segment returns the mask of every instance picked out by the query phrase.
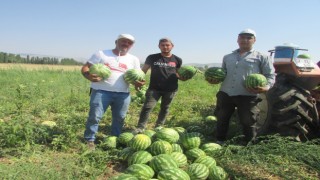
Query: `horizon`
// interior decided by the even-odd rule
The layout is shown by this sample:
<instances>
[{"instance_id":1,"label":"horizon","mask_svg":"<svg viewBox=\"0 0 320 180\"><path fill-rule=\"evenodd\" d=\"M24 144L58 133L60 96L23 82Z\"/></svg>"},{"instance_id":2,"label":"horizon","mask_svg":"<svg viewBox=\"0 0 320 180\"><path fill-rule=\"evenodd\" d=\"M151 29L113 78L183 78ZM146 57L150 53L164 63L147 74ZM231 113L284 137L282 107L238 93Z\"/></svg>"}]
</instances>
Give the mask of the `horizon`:
<instances>
[{"instance_id":1,"label":"horizon","mask_svg":"<svg viewBox=\"0 0 320 180\"><path fill-rule=\"evenodd\" d=\"M229 0L225 1L212 0L193 1L187 2L179 0L171 1L167 0L151 2L143 0L137 2L126 0L119 2L107 2L99 0L89 2L84 0L72 1L65 1L61 0L45 2L37 0L24 1L20 0L3 1L0 16L2 24L0 51L15 54L23 53L44 55L86 60L94 53L99 50L114 48L114 42L117 36L122 33L132 34L136 38L136 42L129 53L137 56L142 64L148 55L160 52L157 46L159 38L168 37L176 44L172 52L183 59L183 64L196 63L206 64L211 63L221 63L223 56L238 48L237 39L238 32L249 27L257 32L257 41L253 47L257 50L266 54L277 46L287 43L294 43L303 49L307 49L314 62L320 61L320 52L317 40L320 36L318 32L320 28L318 8L320 4L320 0L311 0L303 2L295 0L278 0L261 1L245 0L241 2Z\"/></svg>"}]
</instances>

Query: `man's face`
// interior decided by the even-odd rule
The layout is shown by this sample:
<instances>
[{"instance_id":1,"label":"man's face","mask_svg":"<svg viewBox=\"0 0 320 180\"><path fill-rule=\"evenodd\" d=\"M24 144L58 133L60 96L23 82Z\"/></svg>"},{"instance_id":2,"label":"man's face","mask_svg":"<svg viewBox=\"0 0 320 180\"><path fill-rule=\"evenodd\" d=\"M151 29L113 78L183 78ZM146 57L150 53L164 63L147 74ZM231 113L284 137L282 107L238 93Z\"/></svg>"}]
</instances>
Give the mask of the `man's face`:
<instances>
[{"instance_id":1,"label":"man's face","mask_svg":"<svg viewBox=\"0 0 320 180\"><path fill-rule=\"evenodd\" d=\"M166 42L161 42L159 45L159 47L162 53L167 53L171 52L171 51L173 47L172 43L168 41Z\"/></svg>"},{"instance_id":2,"label":"man's face","mask_svg":"<svg viewBox=\"0 0 320 180\"><path fill-rule=\"evenodd\" d=\"M118 39L116 42L116 48L122 53L127 53L130 49L132 47L133 43L131 40L125 39Z\"/></svg>"},{"instance_id":3,"label":"man's face","mask_svg":"<svg viewBox=\"0 0 320 180\"><path fill-rule=\"evenodd\" d=\"M241 49L251 49L256 40L255 37L255 36L243 34L244 35L240 35L239 34L238 39L237 41L240 48Z\"/></svg>"}]
</instances>

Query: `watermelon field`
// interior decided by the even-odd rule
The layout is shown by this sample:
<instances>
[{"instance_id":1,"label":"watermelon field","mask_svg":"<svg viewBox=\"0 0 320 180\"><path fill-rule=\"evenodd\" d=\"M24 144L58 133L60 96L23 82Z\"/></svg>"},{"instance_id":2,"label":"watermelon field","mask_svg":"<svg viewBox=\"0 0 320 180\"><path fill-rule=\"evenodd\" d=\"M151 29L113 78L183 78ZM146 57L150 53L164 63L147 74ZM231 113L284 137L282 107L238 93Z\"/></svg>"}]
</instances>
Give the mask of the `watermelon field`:
<instances>
[{"instance_id":1,"label":"watermelon field","mask_svg":"<svg viewBox=\"0 0 320 180\"><path fill-rule=\"evenodd\" d=\"M244 145L240 127L236 115L233 116L228 135L228 140L222 147L208 151L199 148L194 151L189 151L194 144L183 140L195 136L199 139L199 147L215 141L213 135L216 121L206 118L213 115L216 100L215 96L220 85L211 85L205 81L203 73L198 73L190 80L183 82L179 81L179 90L171 106L165 127L161 129L153 129L159 108L158 104L151 115L148 130L158 133L165 131L162 129L175 129L180 138L175 140L176 134L169 139L169 149L163 150L157 147L167 145L166 141L156 143L147 150L141 147L131 145L137 151L144 151L137 155L130 154L131 158L124 156L124 150L130 146L118 139L113 139L116 144L112 144L112 138L108 135L110 131L111 111L107 111L99 126L96 149L90 152L83 139L83 134L89 106L89 81L82 77L79 66L65 68L61 67L52 68L47 66L30 67L22 66L0 66L0 179L48 180L53 179L114 179L121 174L133 171L143 172L139 179L160 179L166 175L159 169L164 163L153 162L156 156L163 158L169 154L161 155L163 151L170 151L172 157L181 157L183 153L188 158L180 161L181 165L172 165L172 169L176 169L181 174L180 178L188 179L184 172L190 171L205 172L205 167L200 163L194 164L201 161L198 156L203 154L225 172L227 179L289 179L305 179L312 180L320 179L320 139L316 139L306 142L296 142L290 138L276 135L259 137L257 144ZM125 121L124 132L131 132L137 123L143 99L137 97L137 92L131 86L132 101ZM139 159L146 161L143 165L129 166ZM208 175L201 174L197 179L210 179ZM181 153L173 153L178 146L182 149ZM148 138L147 133L135 138ZM150 144L156 141L150 137ZM173 164L169 162L166 166ZM147 83L149 77L147 73Z\"/></svg>"}]
</instances>

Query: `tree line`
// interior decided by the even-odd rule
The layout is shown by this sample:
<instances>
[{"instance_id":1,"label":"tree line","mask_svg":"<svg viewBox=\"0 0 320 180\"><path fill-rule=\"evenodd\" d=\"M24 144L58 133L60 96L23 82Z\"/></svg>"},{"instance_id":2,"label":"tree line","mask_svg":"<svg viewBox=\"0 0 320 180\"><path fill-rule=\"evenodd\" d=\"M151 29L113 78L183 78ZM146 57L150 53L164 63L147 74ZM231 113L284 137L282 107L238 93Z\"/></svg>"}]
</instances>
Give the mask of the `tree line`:
<instances>
[{"instance_id":1,"label":"tree line","mask_svg":"<svg viewBox=\"0 0 320 180\"><path fill-rule=\"evenodd\" d=\"M59 60L59 58L53 57L43 57L31 56L27 55L26 57L21 57L20 55L16 54L1 52L0 53L0 63L14 63L33 64L43 64L62 65L81 65L84 63L79 62L72 58L63 58Z\"/></svg>"}]
</instances>

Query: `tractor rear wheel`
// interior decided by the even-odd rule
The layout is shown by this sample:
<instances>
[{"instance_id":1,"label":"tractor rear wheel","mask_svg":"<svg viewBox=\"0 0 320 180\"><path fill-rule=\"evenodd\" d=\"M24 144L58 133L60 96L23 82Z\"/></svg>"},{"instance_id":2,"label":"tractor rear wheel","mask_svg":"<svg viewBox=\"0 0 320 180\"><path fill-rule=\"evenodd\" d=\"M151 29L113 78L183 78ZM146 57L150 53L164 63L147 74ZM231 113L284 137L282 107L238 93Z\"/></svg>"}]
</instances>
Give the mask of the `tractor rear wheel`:
<instances>
[{"instance_id":1,"label":"tractor rear wheel","mask_svg":"<svg viewBox=\"0 0 320 180\"><path fill-rule=\"evenodd\" d=\"M261 135L277 133L284 136L291 136L295 137L299 141L303 141L314 138L319 137L320 132L318 111L317 111L315 99L311 96L310 92L302 88L294 82L294 78L291 77L285 74L279 74L276 78L277 80L274 86L270 89L266 95L267 99L267 115L265 116L265 120L263 124L260 128L259 133Z\"/></svg>"}]
</instances>

